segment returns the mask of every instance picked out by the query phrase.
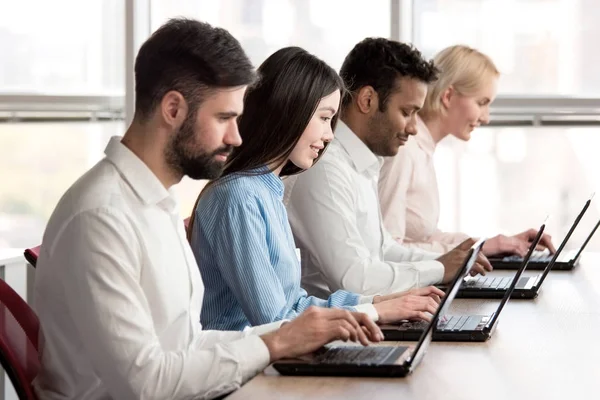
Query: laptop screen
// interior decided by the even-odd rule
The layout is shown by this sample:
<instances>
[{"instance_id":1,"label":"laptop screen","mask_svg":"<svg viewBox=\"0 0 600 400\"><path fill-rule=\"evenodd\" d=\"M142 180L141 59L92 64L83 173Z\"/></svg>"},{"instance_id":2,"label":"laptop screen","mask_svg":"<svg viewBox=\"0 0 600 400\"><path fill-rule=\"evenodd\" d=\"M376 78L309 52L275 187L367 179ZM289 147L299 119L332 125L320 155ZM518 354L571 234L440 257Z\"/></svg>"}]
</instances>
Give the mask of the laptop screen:
<instances>
[{"instance_id":1,"label":"laptop screen","mask_svg":"<svg viewBox=\"0 0 600 400\"><path fill-rule=\"evenodd\" d=\"M448 287L446 295L442 299L436 312L421 336L411 356L408 360L409 366L411 370L417 366L425 354L433 336L433 329L436 325L441 315L446 315L450 304L456 295L464 277L469 273L477 258L479 252L485 240L481 239L473 245L469 251L463 265L454 278L452 282Z\"/></svg>"},{"instance_id":2,"label":"laptop screen","mask_svg":"<svg viewBox=\"0 0 600 400\"><path fill-rule=\"evenodd\" d=\"M587 245L600 225L600 220L599 220L594 227L588 236L583 244L579 249L579 250L573 259L573 262L576 262L579 258Z\"/></svg>"},{"instance_id":3,"label":"laptop screen","mask_svg":"<svg viewBox=\"0 0 600 400\"><path fill-rule=\"evenodd\" d=\"M510 286L506 292L495 313L492 319L487 326L493 327L499 317L500 313L505 305L508 301L512 294L522 274L526 268L534 251L539 243L545 229L545 224L546 223L542 224L530 246L529 250L527 254L523 260L521 265L519 269L513 278Z\"/></svg>"},{"instance_id":4,"label":"laptop screen","mask_svg":"<svg viewBox=\"0 0 600 400\"><path fill-rule=\"evenodd\" d=\"M583 216L586 212L591 202L591 198L586 201L586 202L583 208L573 223L570 229L559 246L557 250L554 254L551 260L547 265L544 270L536 286L539 288L554 265L558 257L564 248L566 244L570 238L575 229L578 225Z\"/></svg>"}]
</instances>

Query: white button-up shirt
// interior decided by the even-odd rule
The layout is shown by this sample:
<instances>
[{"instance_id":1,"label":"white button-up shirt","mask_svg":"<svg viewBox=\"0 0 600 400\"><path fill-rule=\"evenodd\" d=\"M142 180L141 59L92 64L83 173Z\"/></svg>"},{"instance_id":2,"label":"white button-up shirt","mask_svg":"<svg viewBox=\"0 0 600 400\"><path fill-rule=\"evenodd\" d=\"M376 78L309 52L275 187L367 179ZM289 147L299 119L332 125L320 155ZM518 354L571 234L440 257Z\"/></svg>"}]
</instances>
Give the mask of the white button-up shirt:
<instances>
[{"instance_id":1,"label":"white button-up shirt","mask_svg":"<svg viewBox=\"0 0 600 400\"><path fill-rule=\"evenodd\" d=\"M341 121L336 129L335 138L320 161L307 171L285 180L286 191L284 200L296 242L302 253L303 287L312 295L323 296L340 289L367 295L386 294L437 283L442 280L444 271L441 263L434 260L439 254L416 249L408 249L397 243L383 227L378 198L377 187L382 160L373 154L365 144Z\"/></svg>"},{"instance_id":2,"label":"white button-up shirt","mask_svg":"<svg viewBox=\"0 0 600 400\"><path fill-rule=\"evenodd\" d=\"M184 228L173 193L165 188L147 166L115 137L106 148L106 157L75 183L61 199L47 226L36 271L34 307L41 321L41 371L33 384L41 399L191 399L213 397L234 389L267 366L270 358L267 347L257 335L275 329L279 323L239 332L203 331L199 321L204 289L196 262L186 239Z\"/></svg>"}]
</instances>

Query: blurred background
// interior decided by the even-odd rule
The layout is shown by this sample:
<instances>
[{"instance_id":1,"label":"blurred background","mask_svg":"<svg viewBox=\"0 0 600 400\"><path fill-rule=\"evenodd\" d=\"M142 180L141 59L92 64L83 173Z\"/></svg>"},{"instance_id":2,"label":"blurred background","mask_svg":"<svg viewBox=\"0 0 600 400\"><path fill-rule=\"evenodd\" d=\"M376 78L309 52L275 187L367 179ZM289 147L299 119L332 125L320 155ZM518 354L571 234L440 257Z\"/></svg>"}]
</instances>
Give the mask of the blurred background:
<instances>
[{"instance_id":1,"label":"blurred background","mask_svg":"<svg viewBox=\"0 0 600 400\"><path fill-rule=\"evenodd\" d=\"M476 130L468 144L449 139L443 141L436 155L442 209L441 228L477 235L512 233L540 225L547 214L551 215L547 229L559 242L588 197L600 188L600 53L597 49L600 32L600 1L594 0L149 0L0 0L0 47L3 51L0 73L0 248L21 248L40 244L45 225L60 196L81 174L102 158L109 137L122 134L131 115L133 82L131 74L135 52L144 39L170 17L181 16L196 18L227 29L238 38L256 66L275 50L288 45L299 45L322 58L338 70L346 54L357 42L368 36L382 36L413 43L429 58L446 46L460 43L473 46L492 56L502 72L498 98L492 107L492 125ZM203 183L185 179L178 188L183 215L188 215ZM574 235L569 247L578 247L600 215L600 201L598 197ZM600 250L600 234L590 244L589 250Z\"/></svg>"}]
</instances>

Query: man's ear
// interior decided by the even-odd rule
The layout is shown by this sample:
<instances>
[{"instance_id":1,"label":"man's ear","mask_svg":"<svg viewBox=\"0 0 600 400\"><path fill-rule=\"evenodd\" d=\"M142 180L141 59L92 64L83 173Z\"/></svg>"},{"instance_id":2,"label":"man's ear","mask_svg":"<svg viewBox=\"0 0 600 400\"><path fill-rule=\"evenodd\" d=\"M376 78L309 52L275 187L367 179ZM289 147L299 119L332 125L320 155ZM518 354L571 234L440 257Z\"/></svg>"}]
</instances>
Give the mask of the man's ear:
<instances>
[{"instance_id":1,"label":"man's ear","mask_svg":"<svg viewBox=\"0 0 600 400\"><path fill-rule=\"evenodd\" d=\"M356 95L356 101L358 109L361 113L366 114L371 113L374 109L378 109L379 105L379 99L377 93L372 86L367 85L360 88Z\"/></svg>"},{"instance_id":2,"label":"man's ear","mask_svg":"<svg viewBox=\"0 0 600 400\"><path fill-rule=\"evenodd\" d=\"M188 105L181 93L173 90L168 92L164 95L160 104L160 114L164 123L173 128L180 126L186 118L188 111Z\"/></svg>"}]
</instances>

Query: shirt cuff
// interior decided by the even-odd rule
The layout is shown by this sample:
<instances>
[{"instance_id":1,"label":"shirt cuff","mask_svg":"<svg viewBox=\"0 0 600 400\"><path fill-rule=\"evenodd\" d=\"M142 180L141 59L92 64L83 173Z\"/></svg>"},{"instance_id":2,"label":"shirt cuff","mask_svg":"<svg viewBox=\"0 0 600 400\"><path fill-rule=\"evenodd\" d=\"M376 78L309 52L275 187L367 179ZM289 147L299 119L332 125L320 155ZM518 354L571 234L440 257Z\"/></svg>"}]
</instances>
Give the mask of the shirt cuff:
<instances>
[{"instance_id":1,"label":"shirt cuff","mask_svg":"<svg viewBox=\"0 0 600 400\"><path fill-rule=\"evenodd\" d=\"M228 347L237 355L239 363L242 381L242 383L246 382L265 369L270 363L270 353L264 341L258 335L250 335L247 337L242 339L228 344Z\"/></svg>"},{"instance_id":2,"label":"shirt cuff","mask_svg":"<svg viewBox=\"0 0 600 400\"><path fill-rule=\"evenodd\" d=\"M422 250L423 258L423 260L435 260L440 257L443 253L432 251L426 250Z\"/></svg>"},{"instance_id":3,"label":"shirt cuff","mask_svg":"<svg viewBox=\"0 0 600 400\"><path fill-rule=\"evenodd\" d=\"M372 304L374 299L375 295L369 296L362 296L362 294L359 298L357 305L358 304Z\"/></svg>"},{"instance_id":4,"label":"shirt cuff","mask_svg":"<svg viewBox=\"0 0 600 400\"><path fill-rule=\"evenodd\" d=\"M376 322L379 320L379 316L373 304L360 304L354 307L357 312L359 312L367 314L372 321Z\"/></svg>"},{"instance_id":5,"label":"shirt cuff","mask_svg":"<svg viewBox=\"0 0 600 400\"><path fill-rule=\"evenodd\" d=\"M243 330L244 336L253 335L260 336L269 333L278 329L286 322L290 322L287 319L278 321L253 327L247 327Z\"/></svg>"},{"instance_id":6,"label":"shirt cuff","mask_svg":"<svg viewBox=\"0 0 600 400\"><path fill-rule=\"evenodd\" d=\"M443 264L438 261L432 260L428 261L422 261L415 263L415 265L419 272L419 279L418 286L423 287L440 283L442 282L444 274L444 269Z\"/></svg>"}]
</instances>

